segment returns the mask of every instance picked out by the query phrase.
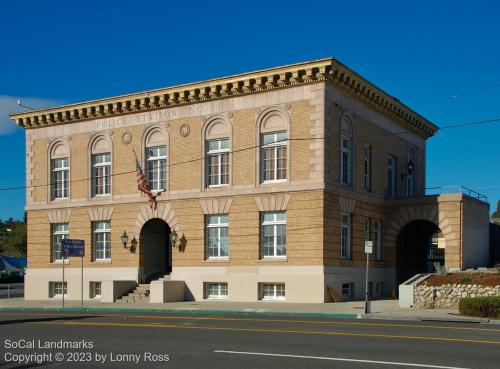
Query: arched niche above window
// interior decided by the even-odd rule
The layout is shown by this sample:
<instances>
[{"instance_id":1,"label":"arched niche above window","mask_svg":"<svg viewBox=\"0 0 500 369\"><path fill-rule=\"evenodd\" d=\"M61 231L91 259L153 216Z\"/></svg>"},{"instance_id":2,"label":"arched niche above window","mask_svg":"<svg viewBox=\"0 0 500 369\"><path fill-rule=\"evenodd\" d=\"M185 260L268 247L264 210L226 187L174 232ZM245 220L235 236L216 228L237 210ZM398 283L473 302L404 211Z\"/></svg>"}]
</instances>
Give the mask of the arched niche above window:
<instances>
[{"instance_id":1,"label":"arched niche above window","mask_svg":"<svg viewBox=\"0 0 500 369\"><path fill-rule=\"evenodd\" d=\"M66 143L62 142L57 142L52 145L50 152L50 156L52 159L59 158L69 157L69 149Z\"/></svg>"},{"instance_id":2,"label":"arched niche above window","mask_svg":"<svg viewBox=\"0 0 500 369\"><path fill-rule=\"evenodd\" d=\"M93 140L91 148L92 154L102 153L111 152L111 143L109 139L103 136L98 136L100 137L97 137Z\"/></svg>"},{"instance_id":3,"label":"arched niche above window","mask_svg":"<svg viewBox=\"0 0 500 369\"><path fill-rule=\"evenodd\" d=\"M261 133L273 132L282 131L287 131L289 126L288 121L289 119L287 114L279 109L275 108L268 108L262 112L258 119L260 122L260 129Z\"/></svg>"},{"instance_id":4,"label":"arched niche above window","mask_svg":"<svg viewBox=\"0 0 500 369\"><path fill-rule=\"evenodd\" d=\"M146 143L146 147L155 146L166 145L166 139L165 135L162 131L161 129L153 129L147 134L145 142Z\"/></svg>"},{"instance_id":5,"label":"arched niche above window","mask_svg":"<svg viewBox=\"0 0 500 369\"><path fill-rule=\"evenodd\" d=\"M209 124L206 131L206 140L225 138L229 137L229 132L228 128L224 122L220 120L217 120L210 123Z\"/></svg>"},{"instance_id":6,"label":"arched niche above window","mask_svg":"<svg viewBox=\"0 0 500 369\"><path fill-rule=\"evenodd\" d=\"M344 136L348 136L351 137L353 132L352 124L352 120L348 114L344 114L342 117L341 122L341 127L340 125L341 131L341 132Z\"/></svg>"}]
</instances>

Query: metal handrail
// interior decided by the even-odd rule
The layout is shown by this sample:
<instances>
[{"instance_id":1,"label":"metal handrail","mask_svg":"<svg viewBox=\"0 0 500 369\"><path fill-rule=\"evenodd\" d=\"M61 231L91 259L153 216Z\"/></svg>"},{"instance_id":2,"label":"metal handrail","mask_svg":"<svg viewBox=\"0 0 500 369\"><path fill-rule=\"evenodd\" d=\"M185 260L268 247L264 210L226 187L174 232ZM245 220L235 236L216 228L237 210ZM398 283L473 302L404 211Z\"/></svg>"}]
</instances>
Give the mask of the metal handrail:
<instances>
[{"instance_id":1,"label":"metal handrail","mask_svg":"<svg viewBox=\"0 0 500 369\"><path fill-rule=\"evenodd\" d=\"M461 185L452 185L450 186L443 186L431 187L425 188L426 194L437 194L435 193L429 193L429 191L436 192L439 194L446 193L459 192L477 200L487 202L487 196L479 193L465 186ZM439 191L433 191L437 189Z\"/></svg>"}]
</instances>

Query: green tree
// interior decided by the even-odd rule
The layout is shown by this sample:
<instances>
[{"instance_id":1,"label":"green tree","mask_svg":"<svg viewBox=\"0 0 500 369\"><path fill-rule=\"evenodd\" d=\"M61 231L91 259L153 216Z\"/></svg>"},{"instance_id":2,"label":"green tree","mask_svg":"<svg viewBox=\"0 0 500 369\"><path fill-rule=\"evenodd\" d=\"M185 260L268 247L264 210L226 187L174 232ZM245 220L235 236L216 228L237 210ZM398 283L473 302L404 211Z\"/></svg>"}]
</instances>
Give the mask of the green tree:
<instances>
[{"instance_id":1,"label":"green tree","mask_svg":"<svg viewBox=\"0 0 500 369\"><path fill-rule=\"evenodd\" d=\"M24 221L17 221L10 218L8 220L3 222L0 220L0 255L19 256L26 256L27 235L27 231L26 224Z\"/></svg>"}]
</instances>

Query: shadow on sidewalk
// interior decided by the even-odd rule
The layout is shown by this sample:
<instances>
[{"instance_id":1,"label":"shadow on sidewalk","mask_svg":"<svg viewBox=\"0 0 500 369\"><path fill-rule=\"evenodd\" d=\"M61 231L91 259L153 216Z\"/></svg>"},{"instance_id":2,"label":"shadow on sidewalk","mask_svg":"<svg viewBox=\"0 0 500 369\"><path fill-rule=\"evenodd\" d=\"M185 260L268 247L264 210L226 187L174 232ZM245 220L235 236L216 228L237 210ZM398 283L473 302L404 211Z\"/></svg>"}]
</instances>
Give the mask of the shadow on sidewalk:
<instances>
[{"instance_id":1,"label":"shadow on sidewalk","mask_svg":"<svg viewBox=\"0 0 500 369\"><path fill-rule=\"evenodd\" d=\"M16 324L29 323L43 322L58 321L80 320L83 319L94 318L101 317L98 315L87 315L83 316L69 316L55 317L33 318L18 319L6 320L2 320L0 321L0 325Z\"/></svg>"}]
</instances>

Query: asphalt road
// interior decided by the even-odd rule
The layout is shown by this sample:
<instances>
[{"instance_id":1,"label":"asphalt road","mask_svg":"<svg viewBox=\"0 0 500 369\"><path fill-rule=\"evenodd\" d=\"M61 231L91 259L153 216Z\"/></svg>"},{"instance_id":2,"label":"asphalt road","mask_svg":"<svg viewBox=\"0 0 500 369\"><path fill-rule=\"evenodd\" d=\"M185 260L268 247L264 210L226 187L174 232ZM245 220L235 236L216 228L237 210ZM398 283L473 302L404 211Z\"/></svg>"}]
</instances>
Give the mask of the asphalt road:
<instances>
[{"instance_id":1,"label":"asphalt road","mask_svg":"<svg viewBox=\"0 0 500 369\"><path fill-rule=\"evenodd\" d=\"M391 321L385 320L318 319L298 317L271 318L250 316L180 315L152 314L88 313L0 312L0 368L50 367L69 368L89 367L182 368L274 368L346 368L500 368L500 326L474 323ZM75 345L71 348L61 348L62 343ZM24 361L16 364L13 360Z\"/></svg>"}]
</instances>

